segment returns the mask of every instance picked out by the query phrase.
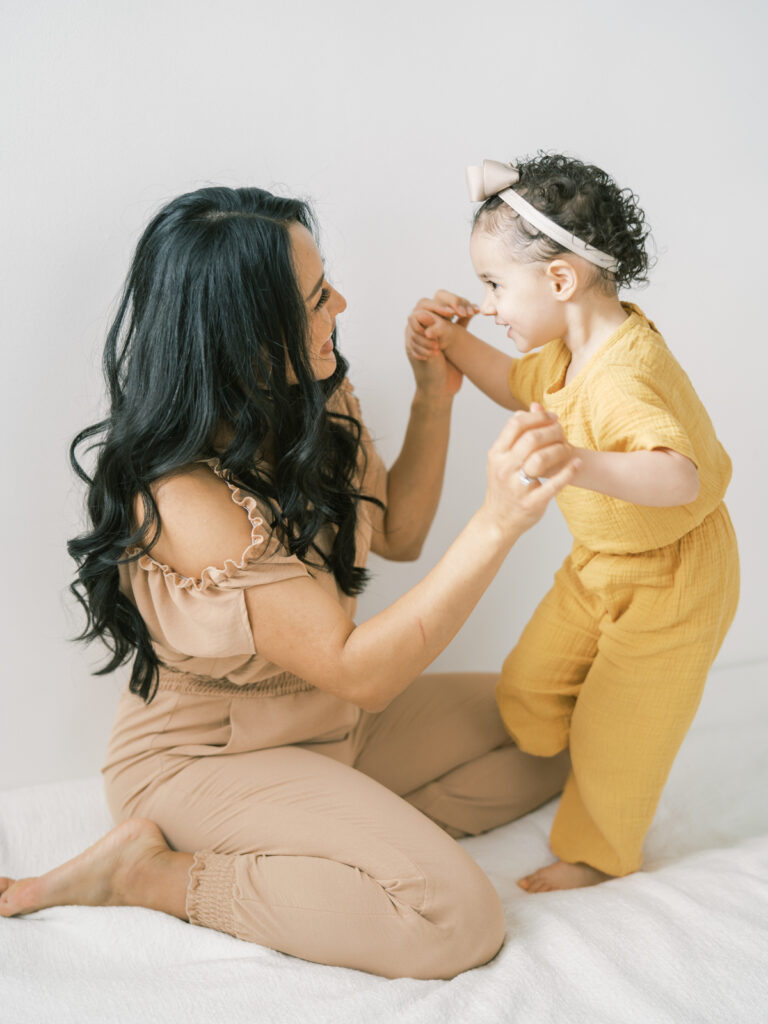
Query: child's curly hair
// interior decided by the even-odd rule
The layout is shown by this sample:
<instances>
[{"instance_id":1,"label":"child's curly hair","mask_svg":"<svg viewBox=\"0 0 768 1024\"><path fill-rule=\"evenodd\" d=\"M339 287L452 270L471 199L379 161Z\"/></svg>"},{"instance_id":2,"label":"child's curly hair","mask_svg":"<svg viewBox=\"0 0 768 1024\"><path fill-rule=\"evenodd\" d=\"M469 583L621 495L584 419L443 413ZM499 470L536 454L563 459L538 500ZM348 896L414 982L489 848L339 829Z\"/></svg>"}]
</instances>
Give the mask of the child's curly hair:
<instances>
[{"instance_id":1,"label":"child's curly hair","mask_svg":"<svg viewBox=\"0 0 768 1024\"><path fill-rule=\"evenodd\" d=\"M614 257L619 263L615 273L595 266L594 282L611 292L620 287L646 282L651 262L645 246L651 233L643 212L637 204L638 197L628 188L620 189L611 177L600 168L563 155L540 153L516 164L521 176L514 189L540 211L581 240ZM473 223L489 233L503 235L517 253L530 261L547 261L568 250L529 224L498 196L491 196L476 212Z\"/></svg>"}]
</instances>

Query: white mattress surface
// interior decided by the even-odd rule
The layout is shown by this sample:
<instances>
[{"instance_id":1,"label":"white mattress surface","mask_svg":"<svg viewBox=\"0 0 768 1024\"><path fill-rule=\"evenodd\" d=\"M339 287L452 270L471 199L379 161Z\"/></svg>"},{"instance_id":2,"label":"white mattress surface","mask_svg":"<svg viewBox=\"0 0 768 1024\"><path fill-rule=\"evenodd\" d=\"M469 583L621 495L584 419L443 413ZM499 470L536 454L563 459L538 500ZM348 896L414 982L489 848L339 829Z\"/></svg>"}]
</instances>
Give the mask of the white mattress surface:
<instances>
[{"instance_id":1,"label":"white mattress surface","mask_svg":"<svg viewBox=\"0 0 768 1024\"><path fill-rule=\"evenodd\" d=\"M59 907L18 919L0 919L0 1023L5 1024L310 1024L446 1024L754 1024L768 1020L768 663L713 671L700 711L675 764L646 845L646 865L641 873L583 890L529 896L515 886L516 877L551 860L546 840L555 802L514 823L462 844L486 871L506 905L507 941L493 962L449 981L387 980L355 971L312 964L144 909ZM111 826L99 777L0 792L0 875L37 874L76 854Z\"/></svg>"}]
</instances>

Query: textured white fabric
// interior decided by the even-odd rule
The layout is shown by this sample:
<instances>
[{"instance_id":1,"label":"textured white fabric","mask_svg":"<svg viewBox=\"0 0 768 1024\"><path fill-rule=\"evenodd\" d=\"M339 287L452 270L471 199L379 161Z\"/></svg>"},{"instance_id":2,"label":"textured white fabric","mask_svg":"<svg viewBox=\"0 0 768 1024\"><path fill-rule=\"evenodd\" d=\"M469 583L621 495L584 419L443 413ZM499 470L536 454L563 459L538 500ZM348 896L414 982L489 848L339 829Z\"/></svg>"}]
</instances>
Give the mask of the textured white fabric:
<instances>
[{"instance_id":1,"label":"textured white fabric","mask_svg":"<svg viewBox=\"0 0 768 1024\"><path fill-rule=\"evenodd\" d=\"M547 839L554 803L515 823L462 843L489 875L507 907L507 942L494 962L449 981L385 980L355 971L317 966L143 909L60 907L19 919L0 920L0 1020L5 1024L284 1024L361 1024L446 1024L713 1024L755 1024L768 1019L768 711L767 664L713 673L700 712L675 765L647 844L645 871L591 889L532 896L515 887L517 876L548 861ZM0 792L0 874L38 873L77 853L111 826L99 778Z\"/></svg>"}]
</instances>

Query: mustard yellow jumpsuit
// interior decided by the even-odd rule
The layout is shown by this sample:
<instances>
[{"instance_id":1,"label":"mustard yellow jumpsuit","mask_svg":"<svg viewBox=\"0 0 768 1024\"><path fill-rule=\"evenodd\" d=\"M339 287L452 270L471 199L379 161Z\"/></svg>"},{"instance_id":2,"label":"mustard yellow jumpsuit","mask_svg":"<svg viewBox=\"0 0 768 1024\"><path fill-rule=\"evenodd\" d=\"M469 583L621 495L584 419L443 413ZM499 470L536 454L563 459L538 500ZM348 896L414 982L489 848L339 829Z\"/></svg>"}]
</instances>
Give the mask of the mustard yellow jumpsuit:
<instances>
[{"instance_id":1,"label":"mustard yellow jumpsuit","mask_svg":"<svg viewBox=\"0 0 768 1024\"><path fill-rule=\"evenodd\" d=\"M612 875L626 875L642 866L642 845L676 754L697 710L707 674L734 616L738 598L739 570L736 540L723 499L731 472L731 464L695 391L653 324L633 305L625 304L629 317L577 376L565 384L570 353L559 339L513 363L509 384L514 397L527 404L536 400L557 414L572 444L592 450L625 452L658 448L674 449L696 463L700 479L700 496L689 505L667 508L640 506L575 487L565 488L558 500L574 538L574 547L504 665L497 689L497 701L506 728L521 750L546 757L569 747L573 766L551 832L551 849L560 860L584 862Z\"/></svg>"}]
</instances>

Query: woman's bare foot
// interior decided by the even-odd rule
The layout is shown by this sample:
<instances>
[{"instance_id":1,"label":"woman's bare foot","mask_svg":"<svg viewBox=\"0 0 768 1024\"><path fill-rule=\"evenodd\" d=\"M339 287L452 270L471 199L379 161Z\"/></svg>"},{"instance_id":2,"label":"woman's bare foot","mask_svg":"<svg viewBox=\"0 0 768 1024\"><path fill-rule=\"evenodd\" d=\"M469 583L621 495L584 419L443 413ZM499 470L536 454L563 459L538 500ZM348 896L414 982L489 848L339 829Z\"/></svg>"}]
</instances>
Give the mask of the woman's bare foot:
<instances>
[{"instance_id":1,"label":"woman's bare foot","mask_svg":"<svg viewBox=\"0 0 768 1024\"><path fill-rule=\"evenodd\" d=\"M147 819L129 819L114 828L95 844L69 861L41 876L17 880L0 877L0 916L9 917L59 905L116 906L121 905L149 907L186 919L185 902L188 869L192 861L192 855L171 850L157 825Z\"/></svg>"},{"instance_id":2,"label":"woman's bare foot","mask_svg":"<svg viewBox=\"0 0 768 1024\"><path fill-rule=\"evenodd\" d=\"M572 864L558 860L554 863L540 869L529 875L518 880L518 886L530 893L585 887L597 884L613 877L598 870L584 863L578 863Z\"/></svg>"}]
</instances>

